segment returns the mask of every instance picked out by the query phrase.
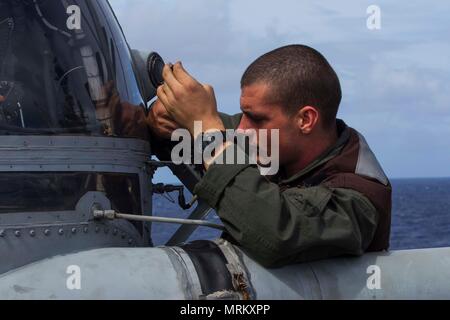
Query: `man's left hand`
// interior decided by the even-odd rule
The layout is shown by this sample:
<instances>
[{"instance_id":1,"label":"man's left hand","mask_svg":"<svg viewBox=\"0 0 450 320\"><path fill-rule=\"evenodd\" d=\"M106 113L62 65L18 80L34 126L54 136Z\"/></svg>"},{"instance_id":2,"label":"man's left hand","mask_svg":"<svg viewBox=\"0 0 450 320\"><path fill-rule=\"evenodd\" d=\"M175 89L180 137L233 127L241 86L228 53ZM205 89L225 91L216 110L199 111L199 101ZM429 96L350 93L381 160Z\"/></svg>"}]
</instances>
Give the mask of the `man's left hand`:
<instances>
[{"instance_id":1,"label":"man's left hand","mask_svg":"<svg viewBox=\"0 0 450 320\"><path fill-rule=\"evenodd\" d=\"M213 88L208 85L201 84L185 71L180 61L173 66L173 70L168 64L163 68L163 77L166 83L159 87L157 91L158 97L172 118L182 127L188 129L191 134L194 135L194 121L202 121L203 131L214 130L225 130L223 123L218 114L216 100Z\"/></svg>"}]
</instances>

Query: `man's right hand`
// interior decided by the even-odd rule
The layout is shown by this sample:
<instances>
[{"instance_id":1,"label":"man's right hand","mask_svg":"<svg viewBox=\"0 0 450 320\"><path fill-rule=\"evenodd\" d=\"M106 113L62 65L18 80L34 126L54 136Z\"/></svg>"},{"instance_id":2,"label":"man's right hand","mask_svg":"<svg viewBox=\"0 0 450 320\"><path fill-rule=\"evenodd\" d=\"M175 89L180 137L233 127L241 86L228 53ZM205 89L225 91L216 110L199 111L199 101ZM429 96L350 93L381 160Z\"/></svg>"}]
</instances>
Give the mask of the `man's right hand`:
<instances>
[{"instance_id":1,"label":"man's right hand","mask_svg":"<svg viewBox=\"0 0 450 320\"><path fill-rule=\"evenodd\" d=\"M146 121L152 133L163 139L171 139L171 136L174 130L181 128L172 118L167 111L163 104L157 99L149 111Z\"/></svg>"}]
</instances>

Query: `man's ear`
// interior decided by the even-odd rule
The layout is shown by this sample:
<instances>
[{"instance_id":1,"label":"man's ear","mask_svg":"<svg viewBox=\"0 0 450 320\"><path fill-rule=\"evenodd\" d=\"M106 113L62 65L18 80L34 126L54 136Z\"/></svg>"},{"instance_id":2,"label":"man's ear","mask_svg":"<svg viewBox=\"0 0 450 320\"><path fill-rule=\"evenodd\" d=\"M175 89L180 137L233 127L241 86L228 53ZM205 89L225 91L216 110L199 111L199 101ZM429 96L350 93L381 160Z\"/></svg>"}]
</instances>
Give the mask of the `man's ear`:
<instances>
[{"instance_id":1,"label":"man's ear","mask_svg":"<svg viewBox=\"0 0 450 320\"><path fill-rule=\"evenodd\" d=\"M319 114L318 110L314 107L310 106L305 106L298 111L295 117L298 129L299 129L302 134L310 134L316 126L318 122L319 118Z\"/></svg>"}]
</instances>

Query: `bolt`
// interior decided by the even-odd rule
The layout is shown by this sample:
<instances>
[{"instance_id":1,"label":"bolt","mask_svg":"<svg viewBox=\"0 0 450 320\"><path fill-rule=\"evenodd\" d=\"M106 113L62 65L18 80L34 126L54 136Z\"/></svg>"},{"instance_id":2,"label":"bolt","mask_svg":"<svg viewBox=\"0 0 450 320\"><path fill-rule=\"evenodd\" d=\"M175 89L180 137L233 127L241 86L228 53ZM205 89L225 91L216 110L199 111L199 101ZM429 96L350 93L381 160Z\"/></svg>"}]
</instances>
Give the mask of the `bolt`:
<instances>
[{"instance_id":1,"label":"bolt","mask_svg":"<svg viewBox=\"0 0 450 320\"><path fill-rule=\"evenodd\" d=\"M15 235L16 237L20 237L21 235L21 233L18 229L16 232L15 230Z\"/></svg>"},{"instance_id":2,"label":"bolt","mask_svg":"<svg viewBox=\"0 0 450 320\"><path fill-rule=\"evenodd\" d=\"M72 234L76 234L77 230L76 228L72 228L71 230Z\"/></svg>"},{"instance_id":3,"label":"bolt","mask_svg":"<svg viewBox=\"0 0 450 320\"><path fill-rule=\"evenodd\" d=\"M49 236L51 232L50 231L49 229L45 229L44 234L44 235Z\"/></svg>"},{"instance_id":4,"label":"bolt","mask_svg":"<svg viewBox=\"0 0 450 320\"><path fill-rule=\"evenodd\" d=\"M64 230L63 229L59 229L58 232L59 235L63 235L64 234Z\"/></svg>"},{"instance_id":5,"label":"bolt","mask_svg":"<svg viewBox=\"0 0 450 320\"><path fill-rule=\"evenodd\" d=\"M86 226L83 230L84 233L88 233L88 229Z\"/></svg>"},{"instance_id":6,"label":"bolt","mask_svg":"<svg viewBox=\"0 0 450 320\"><path fill-rule=\"evenodd\" d=\"M132 245L133 243L133 239L129 239L128 242L129 245Z\"/></svg>"},{"instance_id":7,"label":"bolt","mask_svg":"<svg viewBox=\"0 0 450 320\"><path fill-rule=\"evenodd\" d=\"M31 230L29 234L30 234L31 237L34 237L36 234L34 230Z\"/></svg>"},{"instance_id":8,"label":"bolt","mask_svg":"<svg viewBox=\"0 0 450 320\"><path fill-rule=\"evenodd\" d=\"M0 230L0 237L4 237L5 235L5 231L4 230Z\"/></svg>"},{"instance_id":9,"label":"bolt","mask_svg":"<svg viewBox=\"0 0 450 320\"><path fill-rule=\"evenodd\" d=\"M95 232L98 233L99 231L99 227L95 227Z\"/></svg>"}]
</instances>

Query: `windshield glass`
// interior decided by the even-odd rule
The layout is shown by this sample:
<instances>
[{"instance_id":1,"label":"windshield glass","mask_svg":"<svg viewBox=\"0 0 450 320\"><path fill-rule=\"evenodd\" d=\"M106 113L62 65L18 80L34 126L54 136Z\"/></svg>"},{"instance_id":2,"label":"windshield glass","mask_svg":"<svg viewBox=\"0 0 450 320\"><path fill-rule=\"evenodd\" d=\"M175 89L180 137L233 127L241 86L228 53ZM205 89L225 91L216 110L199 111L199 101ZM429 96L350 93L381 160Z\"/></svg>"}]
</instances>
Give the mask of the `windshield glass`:
<instances>
[{"instance_id":1,"label":"windshield glass","mask_svg":"<svg viewBox=\"0 0 450 320\"><path fill-rule=\"evenodd\" d=\"M106 1L44 0L0 0L0 134L83 134L109 136L128 136L146 138L148 133L143 122L144 106L132 70L128 47L121 34L117 35L120 30L111 12L106 12Z\"/></svg>"},{"instance_id":2,"label":"windshield glass","mask_svg":"<svg viewBox=\"0 0 450 320\"><path fill-rule=\"evenodd\" d=\"M72 211L76 209L76 205L86 193L95 191L102 192L111 200L113 209L119 212L129 212L135 214L141 214L139 179L138 175L134 174L102 173L67 172L10 172L8 173L0 173L0 214L23 212L41 212L64 211Z\"/></svg>"}]
</instances>

